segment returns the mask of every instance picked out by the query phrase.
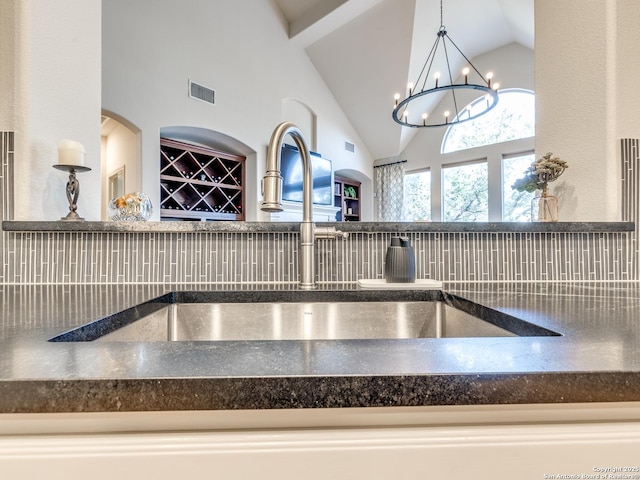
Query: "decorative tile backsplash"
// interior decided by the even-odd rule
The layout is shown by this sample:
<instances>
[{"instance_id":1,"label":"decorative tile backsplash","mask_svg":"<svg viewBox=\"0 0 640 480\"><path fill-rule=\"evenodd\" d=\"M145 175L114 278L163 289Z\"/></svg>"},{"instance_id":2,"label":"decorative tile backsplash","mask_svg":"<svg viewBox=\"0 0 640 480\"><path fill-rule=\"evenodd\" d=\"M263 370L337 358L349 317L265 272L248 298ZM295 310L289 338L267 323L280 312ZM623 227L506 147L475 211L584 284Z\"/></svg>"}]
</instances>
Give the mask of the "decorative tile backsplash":
<instances>
[{"instance_id":1,"label":"decorative tile backsplash","mask_svg":"<svg viewBox=\"0 0 640 480\"><path fill-rule=\"evenodd\" d=\"M294 233L150 233L141 234L65 232L61 233L18 232L10 234L6 247L9 261L4 270L5 283L29 284L132 283L183 283L187 284L263 282L272 283L297 281L298 234ZM587 233L409 233L416 250L417 278L432 278L447 281L532 281L628 280L632 279L627 255L629 233ZM392 233L353 233L347 240L318 240L318 281L323 282L354 281L361 278L383 278L383 258Z\"/></svg>"},{"instance_id":2,"label":"decorative tile backsplash","mask_svg":"<svg viewBox=\"0 0 640 480\"><path fill-rule=\"evenodd\" d=\"M640 246L638 243L638 234L640 231L640 139L621 139L621 146L622 173L621 184L622 220L625 221L635 222L636 227L635 231L630 237L629 254L630 252L630 274L633 279L640 279Z\"/></svg>"},{"instance_id":3,"label":"decorative tile backsplash","mask_svg":"<svg viewBox=\"0 0 640 480\"><path fill-rule=\"evenodd\" d=\"M274 233L164 232L132 233L95 232L1 232L0 252L3 260L0 284L126 284L145 283L216 284L297 282L298 277L298 234L285 232ZM590 233L560 232L544 233L507 232L424 232L408 234L416 250L417 278L432 278L450 282L602 281L639 280L637 230L639 221L638 196L640 189L639 140L622 140L622 166L623 221L636 221L636 232ZM317 240L318 278L320 282L350 282L362 278L383 278L383 260L392 233L357 233L344 240ZM13 133L0 133L2 153L2 219L11 219L12 191Z\"/></svg>"},{"instance_id":4,"label":"decorative tile backsplash","mask_svg":"<svg viewBox=\"0 0 640 480\"><path fill-rule=\"evenodd\" d=\"M14 189L13 185L14 141L14 132L0 132L0 214L2 220L8 220L13 219L13 205ZM0 258L3 268L0 274L0 283L3 283L5 279L5 272L10 260L5 245L7 241L8 234L0 229Z\"/></svg>"}]
</instances>

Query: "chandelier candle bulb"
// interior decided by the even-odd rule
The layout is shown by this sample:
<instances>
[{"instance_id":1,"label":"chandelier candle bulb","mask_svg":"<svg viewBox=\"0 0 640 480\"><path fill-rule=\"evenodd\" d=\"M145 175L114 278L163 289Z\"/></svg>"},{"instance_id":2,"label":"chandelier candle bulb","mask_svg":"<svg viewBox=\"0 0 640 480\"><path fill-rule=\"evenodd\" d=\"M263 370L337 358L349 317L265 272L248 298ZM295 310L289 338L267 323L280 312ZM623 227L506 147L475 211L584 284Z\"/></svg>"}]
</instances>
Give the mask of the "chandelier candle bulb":
<instances>
[{"instance_id":1,"label":"chandelier candle bulb","mask_svg":"<svg viewBox=\"0 0 640 480\"><path fill-rule=\"evenodd\" d=\"M448 123L448 121L450 113L449 111L445 111L444 113L445 119L445 123Z\"/></svg>"},{"instance_id":2,"label":"chandelier candle bulb","mask_svg":"<svg viewBox=\"0 0 640 480\"><path fill-rule=\"evenodd\" d=\"M58 165L84 166L85 160L85 150L83 145L78 142L70 140L63 140L59 143L58 150Z\"/></svg>"},{"instance_id":3,"label":"chandelier candle bulb","mask_svg":"<svg viewBox=\"0 0 640 480\"><path fill-rule=\"evenodd\" d=\"M438 88L438 85L440 76L440 72L436 72L434 76L435 80L435 88Z\"/></svg>"},{"instance_id":4,"label":"chandelier candle bulb","mask_svg":"<svg viewBox=\"0 0 640 480\"><path fill-rule=\"evenodd\" d=\"M396 108L398 105L398 100L400 99L400 95L401 94L397 93L394 96L395 104L394 104Z\"/></svg>"},{"instance_id":5,"label":"chandelier candle bulb","mask_svg":"<svg viewBox=\"0 0 640 480\"><path fill-rule=\"evenodd\" d=\"M422 114L423 125L426 125L426 120L428 116L427 112Z\"/></svg>"},{"instance_id":6,"label":"chandelier candle bulb","mask_svg":"<svg viewBox=\"0 0 640 480\"><path fill-rule=\"evenodd\" d=\"M412 94L413 86L414 86L412 82L408 83L407 87L408 87L409 96L413 95Z\"/></svg>"},{"instance_id":7,"label":"chandelier candle bulb","mask_svg":"<svg viewBox=\"0 0 640 480\"><path fill-rule=\"evenodd\" d=\"M491 79L493 78L493 74L492 72L488 72L486 76L487 80L488 86L491 87Z\"/></svg>"},{"instance_id":8,"label":"chandelier candle bulb","mask_svg":"<svg viewBox=\"0 0 640 480\"><path fill-rule=\"evenodd\" d=\"M468 80L469 68L465 67L462 71L462 72L464 76L464 80L465 84L468 84Z\"/></svg>"},{"instance_id":9,"label":"chandelier candle bulb","mask_svg":"<svg viewBox=\"0 0 640 480\"><path fill-rule=\"evenodd\" d=\"M499 89L500 85L499 81L498 83L497 81L492 87L493 89L497 91Z\"/></svg>"}]
</instances>

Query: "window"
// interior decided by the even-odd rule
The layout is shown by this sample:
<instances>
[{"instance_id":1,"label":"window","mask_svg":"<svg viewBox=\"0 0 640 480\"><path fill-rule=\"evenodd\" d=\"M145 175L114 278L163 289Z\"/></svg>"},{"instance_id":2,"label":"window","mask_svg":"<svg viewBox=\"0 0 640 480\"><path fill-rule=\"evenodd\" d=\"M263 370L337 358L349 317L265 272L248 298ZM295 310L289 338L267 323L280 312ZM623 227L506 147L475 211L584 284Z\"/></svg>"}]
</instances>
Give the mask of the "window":
<instances>
[{"instance_id":1,"label":"window","mask_svg":"<svg viewBox=\"0 0 640 480\"><path fill-rule=\"evenodd\" d=\"M443 166L442 170L443 212L443 221L450 222L465 221L463 222L488 221L488 177L487 162L447 166Z\"/></svg>"},{"instance_id":2,"label":"window","mask_svg":"<svg viewBox=\"0 0 640 480\"><path fill-rule=\"evenodd\" d=\"M404 198L403 221L426 221L431 220L431 174L430 170L407 172L404 177Z\"/></svg>"},{"instance_id":3,"label":"window","mask_svg":"<svg viewBox=\"0 0 640 480\"><path fill-rule=\"evenodd\" d=\"M533 194L520 192L511 188L516 179L522 177L534 158L535 138L535 96L532 91L523 89L500 90L498 105L491 111L477 119L449 126L444 133L425 131L419 145L423 160L424 170L406 172L404 204L405 221L425 220L454 222L459 221L530 221L530 203ZM470 103L466 108L477 109L486 98L482 96ZM432 182L429 189L424 182ZM420 172L424 176L418 180Z\"/></svg>"},{"instance_id":4,"label":"window","mask_svg":"<svg viewBox=\"0 0 640 480\"><path fill-rule=\"evenodd\" d=\"M530 211L531 203L535 193L531 192L520 192L511 188L515 181L523 176L526 170L535 159L533 153L511 156L506 156L502 159L503 191L503 215L502 217L504 221L531 221L531 215Z\"/></svg>"},{"instance_id":5,"label":"window","mask_svg":"<svg viewBox=\"0 0 640 480\"><path fill-rule=\"evenodd\" d=\"M535 95L530 90L516 89L506 89L500 91L498 104L492 110L476 119L452 125L447 130L442 143L442 153L450 153L470 148L494 144L522 138L533 137L535 133ZM464 116L467 109L473 112L481 108L486 100L484 96L474 101L461 111L460 116Z\"/></svg>"}]
</instances>

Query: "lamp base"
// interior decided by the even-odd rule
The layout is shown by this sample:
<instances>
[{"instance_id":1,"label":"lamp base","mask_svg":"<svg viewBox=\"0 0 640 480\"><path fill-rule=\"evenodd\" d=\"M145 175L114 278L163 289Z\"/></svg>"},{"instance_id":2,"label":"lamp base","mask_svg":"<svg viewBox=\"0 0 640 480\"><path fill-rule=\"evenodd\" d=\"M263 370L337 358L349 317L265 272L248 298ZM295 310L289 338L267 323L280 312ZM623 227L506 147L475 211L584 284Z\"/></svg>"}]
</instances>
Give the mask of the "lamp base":
<instances>
[{"instance_id":1,"label":"lamp base","mask_svg":"<svg viewBox=\"0 0 640 480\"><path fill-rule=\"evenodd\" d=\"M68 215L64 217L63 217L59 220L68 221L85 221L85 219L81 217L74 211L70 211Z\"/></svg>"}]
</instances>

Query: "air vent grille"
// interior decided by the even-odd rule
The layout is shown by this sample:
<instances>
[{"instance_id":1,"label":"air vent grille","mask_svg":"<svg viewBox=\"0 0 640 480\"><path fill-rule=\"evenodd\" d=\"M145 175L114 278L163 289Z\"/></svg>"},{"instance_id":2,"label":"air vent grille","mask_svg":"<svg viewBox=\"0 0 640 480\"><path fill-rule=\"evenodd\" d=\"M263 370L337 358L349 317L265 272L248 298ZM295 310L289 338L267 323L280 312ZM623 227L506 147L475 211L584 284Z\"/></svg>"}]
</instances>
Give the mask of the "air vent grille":
<instances>
[{"instance_id":1,"label":"air vent grille","mask_svg":"<svg viewBox=\"0 0 640 480\"><path fill-rule=\"evenodd\" d=\"M345 150L352 153L355 153L355 146L354 144L347 141L345 141Z\"/></svg>"},{"instance_id":2,"label":"air vent grille","mask_svg":"<svg viewBox=\"0 0 640 480\"><path fill-rule=\"evenodd\" d=\"M210 104L215 105L215 91L212 89L201 85L191 81L189 81L189 97L197 99L206 102Z\"/></svg>"}]
</instances>

